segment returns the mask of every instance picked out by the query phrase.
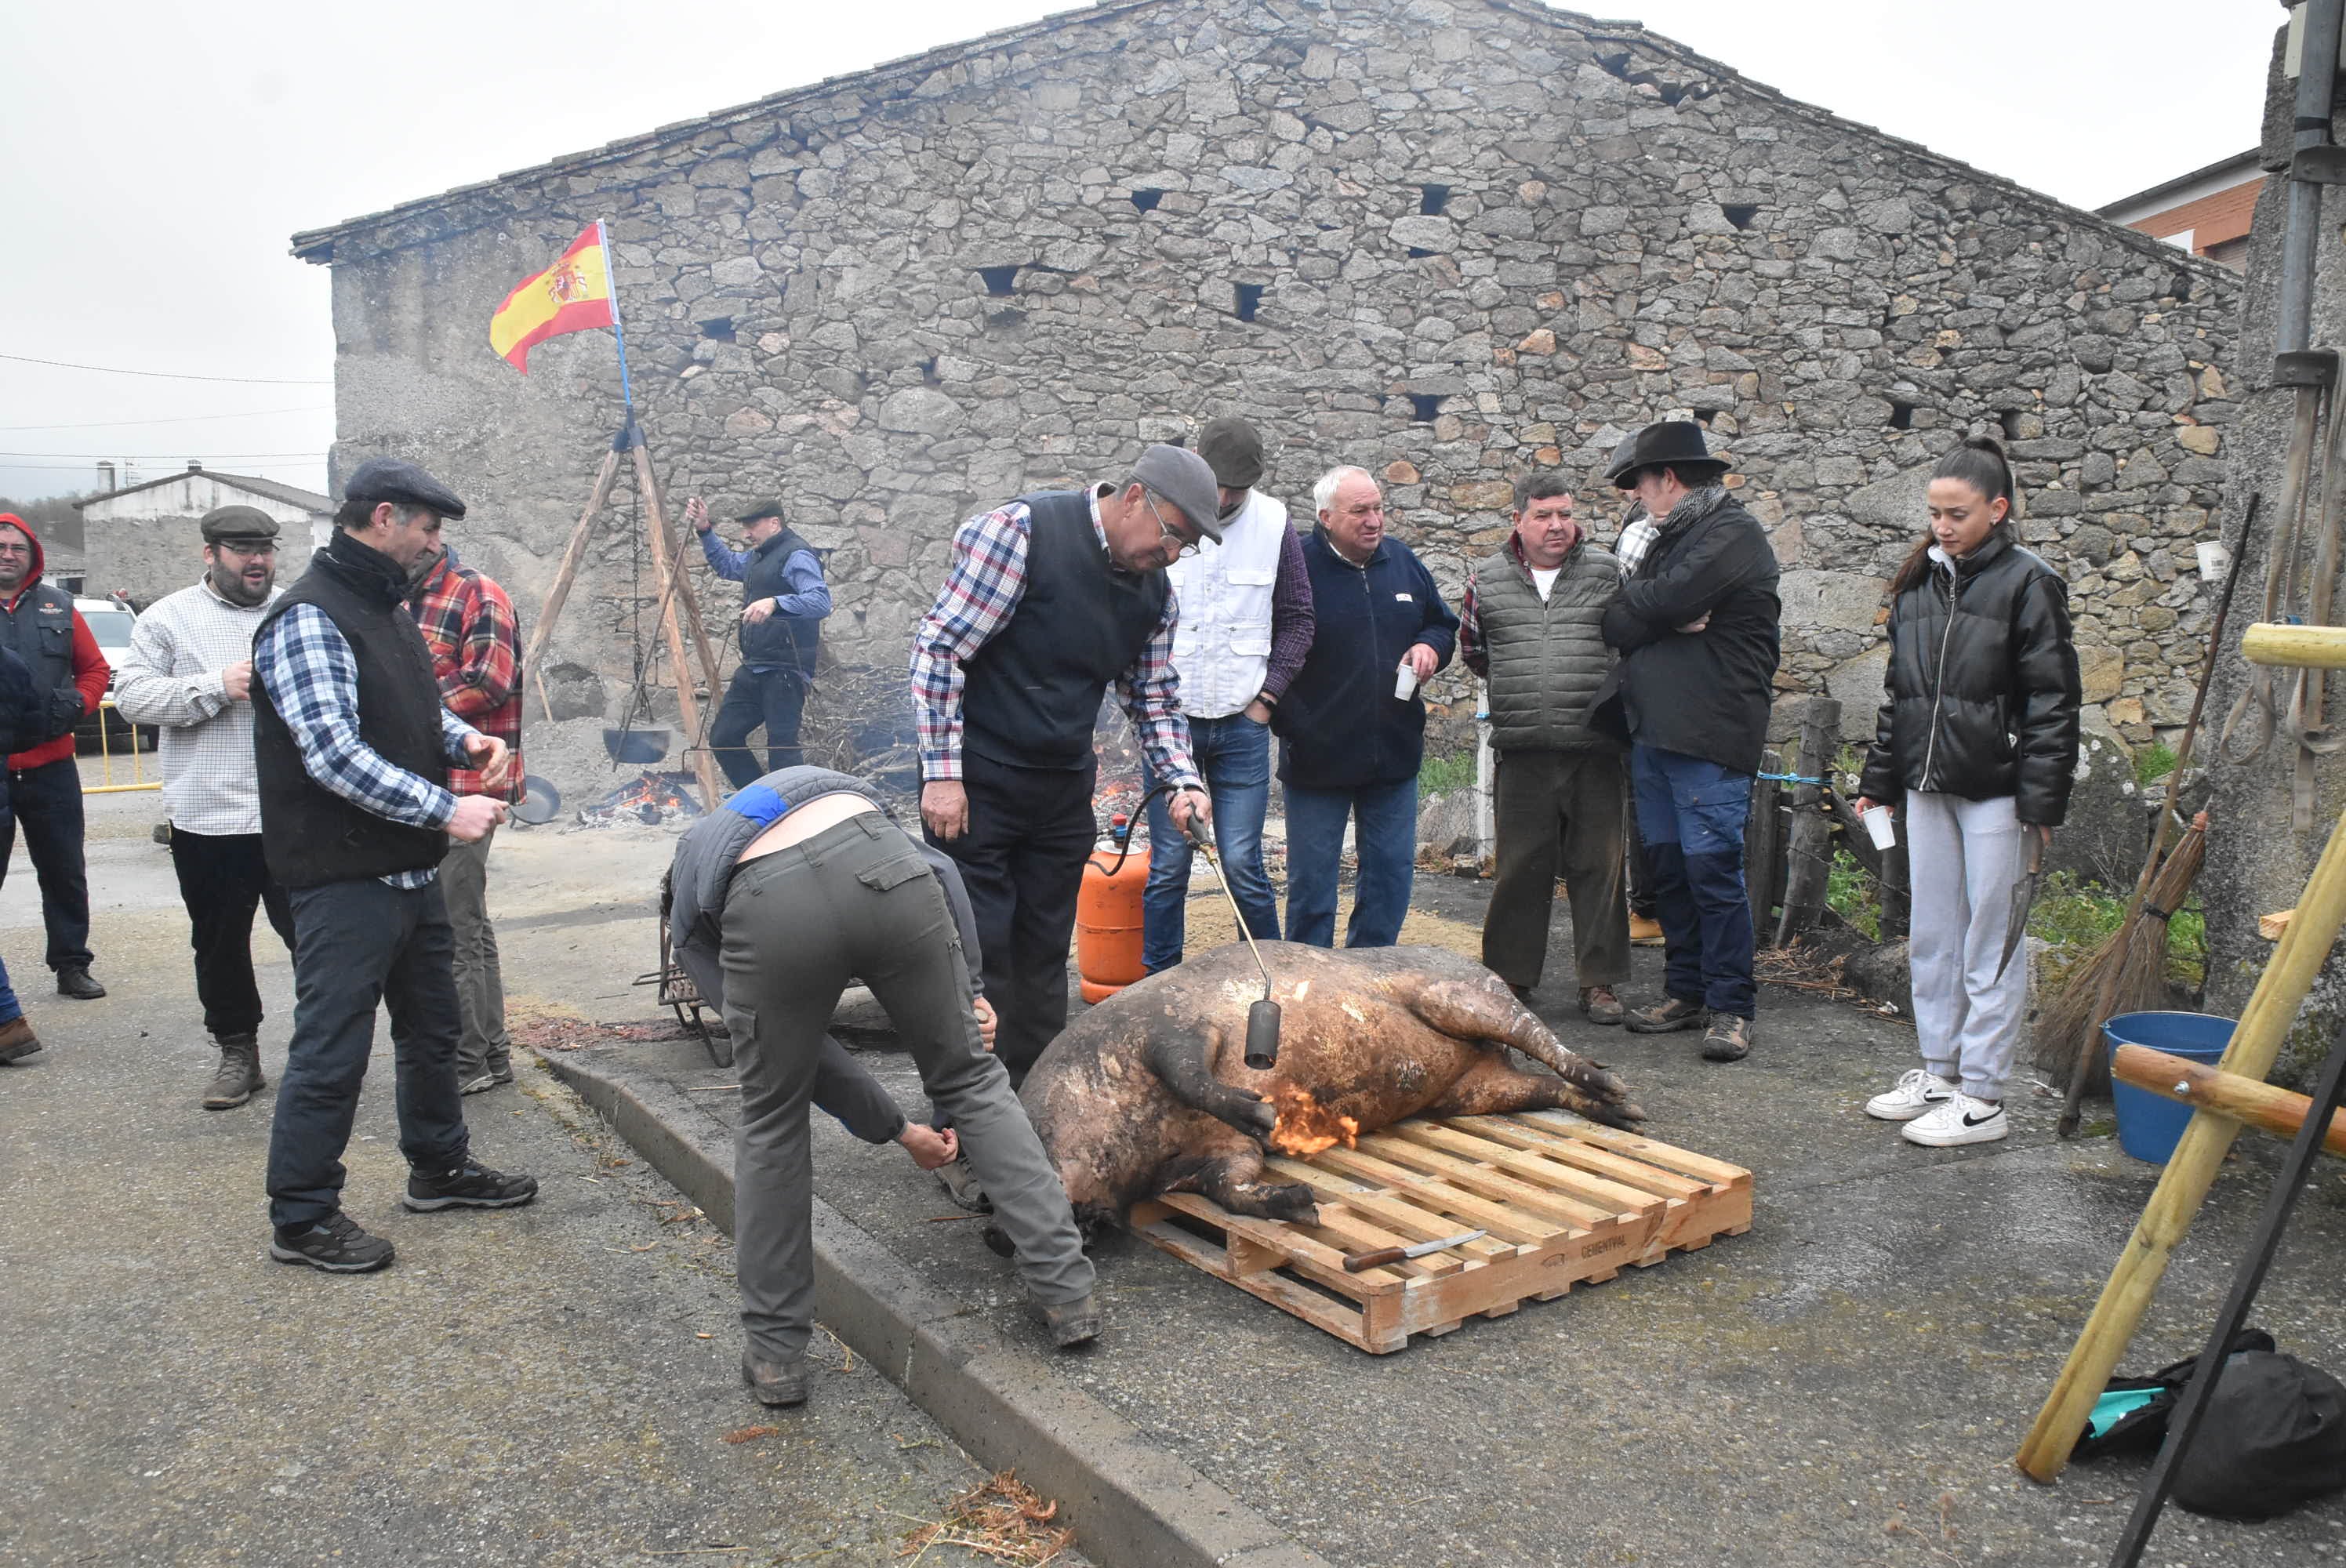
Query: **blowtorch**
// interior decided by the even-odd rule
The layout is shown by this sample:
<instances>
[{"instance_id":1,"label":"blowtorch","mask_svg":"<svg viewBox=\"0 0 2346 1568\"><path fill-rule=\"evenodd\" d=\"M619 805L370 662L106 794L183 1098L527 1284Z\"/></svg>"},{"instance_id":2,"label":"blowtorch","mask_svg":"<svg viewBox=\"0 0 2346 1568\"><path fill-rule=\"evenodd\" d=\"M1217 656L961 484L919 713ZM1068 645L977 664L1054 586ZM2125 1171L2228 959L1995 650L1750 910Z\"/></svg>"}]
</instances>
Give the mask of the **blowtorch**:
<instances>
[{"instance_id":1,"label":"blowtorch","mask_svg":"<svg viewBox=\"0 0 2346 1568\"><path fill-rule=\"evenodd\" d=\"M1183 830L1193 845L1205 853L1231 908L1239 933L1251 952L1264 982L1263 996L1250 1006L1244 1053L1245 1066L1254 1069L1269 1069L1276 1064L1280 1043L1280 1008L1272 999L1273 982L1219 860L1209 830L1193 812Z\"/></svg>"}]
</instances>

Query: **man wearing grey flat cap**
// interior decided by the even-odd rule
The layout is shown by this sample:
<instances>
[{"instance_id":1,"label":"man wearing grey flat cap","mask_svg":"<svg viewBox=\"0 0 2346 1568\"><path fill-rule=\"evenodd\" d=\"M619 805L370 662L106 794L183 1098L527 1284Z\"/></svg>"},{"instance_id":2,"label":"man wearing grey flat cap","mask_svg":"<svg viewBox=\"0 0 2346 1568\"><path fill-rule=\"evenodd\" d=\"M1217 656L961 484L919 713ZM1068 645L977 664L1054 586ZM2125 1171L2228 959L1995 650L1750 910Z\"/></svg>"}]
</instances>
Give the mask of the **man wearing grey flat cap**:
<instances>
[{"instance_id":1,"label":"man wearing grey flat cap","mask_svg":"<svg viewBox=\"0 0 2346 1568\"><path fill-rule=\"evenodd\" d=\"M1095 721L1105 691L1113 686L1157 777L1174 787L1169 816L1177 830L1211 813L1192 755L1171 657L1178 613L1166 568L1222 534L1214 472L1197 453L1159 443L1145 449L1122 483L1029 494L965 522L955 535L953 571L915 635L911 667L923 779L921 812L928 837L958 862L976 915L988 994L1001 1017L996 1049L1015 1084L1066 1021L1066 962L1085 859L1094 844Z\"/></svg>"},{"instance_id":2,"label":"man wearing grey flat cap","mask_svg":"<svg viewBox=\"0 0 2346 1568\"><path fill-rule=\"evenodd\" d=\"M443 707L430 652L406 603L412 566L438 542L444 520L463 518L465 504L423 468L400 459L369 459L349 479L332 539L264 617L255 635L251 689L263 854L270 872L288 889L295 928L295 1020L272 1125L267 1176L274 1258L339 1274L373 1271L393 1260L391 1244L361 1229L342 1209L342 1166L381 1001L391 1010L400 1145L411 1169L402 1202L415 1212L526 1205L537 1194L535 1179L489 1170L471 1156L455 1069L461 1030L451 927L436 873L451 840L477 841L506 815L495 794L510 765L505 742L478 731ZM477 769L486 793L455 796L446 786L452 763Z\"/></svg>"}]
</instances>

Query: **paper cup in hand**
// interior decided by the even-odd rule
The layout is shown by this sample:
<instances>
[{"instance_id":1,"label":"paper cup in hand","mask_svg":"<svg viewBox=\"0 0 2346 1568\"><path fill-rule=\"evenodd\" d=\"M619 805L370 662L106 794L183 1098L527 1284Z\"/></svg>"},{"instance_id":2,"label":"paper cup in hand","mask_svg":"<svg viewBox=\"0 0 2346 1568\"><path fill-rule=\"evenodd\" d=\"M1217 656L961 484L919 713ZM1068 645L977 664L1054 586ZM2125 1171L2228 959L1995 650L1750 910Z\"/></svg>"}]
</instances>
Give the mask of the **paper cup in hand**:
<instances>
[{"instance_id":1,"label":"paper cup in hand","mask_svg":"<svg viewBox=\"0 0 2346 1568\"><path fill-rule=\"evenodd\" d=\"M1892 809L1887 806L1875 806L1862 813L1862 820L1873 846L1880 850L1888 850L1895 845L1895 835Z\"/></svg>"},{"instance_id":2,"label":"paper cup in hand","mask_svg":"<svg viewBox=\"0 0 2346 1568\"><path fill-rule=\"evenodd\" d=\"M1394 693L1395 698L1406 701L1413 696L1418 684L1418 678L1412 665L1405 660L1398 667Z\"/></svg>"}]
</instances>

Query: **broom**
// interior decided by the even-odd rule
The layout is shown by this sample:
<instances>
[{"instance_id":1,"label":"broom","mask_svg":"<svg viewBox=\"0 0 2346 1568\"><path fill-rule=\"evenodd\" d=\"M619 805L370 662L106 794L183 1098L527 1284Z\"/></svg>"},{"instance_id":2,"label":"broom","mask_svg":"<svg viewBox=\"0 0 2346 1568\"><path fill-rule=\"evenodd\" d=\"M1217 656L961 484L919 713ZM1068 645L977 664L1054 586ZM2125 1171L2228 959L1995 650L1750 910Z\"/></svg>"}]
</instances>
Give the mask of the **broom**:
<instances>
[{"instance_id":1,"label":"broom","mask_svg":"<svg viewBox=\"0 0 2346 1568\"><path fill-rule=\"evenodd\" d=\"M2119 929L2066 977L2062 992L2045 1008L2038 1022L2034 1056L2038 1065L2058 1076L2066 1073L2066 1092L2056 1132L2063 1139L2075 1135L2080 1122L2079 1105L2101 1054L2094 1048L2096 1033L2106 1019L2130 1008L2118 1007L2122 983L2134 986L2125 995L2153 1003L2162 998L2168 921L2183 895L2178 891L2171 900L2151 897L2166 860L2181 858L2184 845L2178 841L2174 857L2167 855L2168 825L2175 818L2182 778L2189 761L2235 590L2246 555L2260 496L2252 495L2222 588L2197 687L2148 853ZM2155 934L2157 960L2147 965L2132 958L2137 932L2153 902L2158 911ZM2204 858L2205 812L2197 816L2184 840L2197 839L2188 868L2178 867L2182 889L2188 889ZM2148 997L2141 997L2146 984L2154 988Z\"/></svg>"}]
</instances>

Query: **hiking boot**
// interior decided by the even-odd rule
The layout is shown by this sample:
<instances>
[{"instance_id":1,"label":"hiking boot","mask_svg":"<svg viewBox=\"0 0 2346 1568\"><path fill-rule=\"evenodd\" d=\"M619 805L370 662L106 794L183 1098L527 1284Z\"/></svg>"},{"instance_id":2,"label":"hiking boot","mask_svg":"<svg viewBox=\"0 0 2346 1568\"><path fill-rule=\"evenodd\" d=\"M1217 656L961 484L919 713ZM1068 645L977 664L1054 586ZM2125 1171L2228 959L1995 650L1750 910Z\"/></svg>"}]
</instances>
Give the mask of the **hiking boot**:
<instances>
[{"instance_id":1,"label":"hiking boot","mask_svg":"<svg viewBox=\"0 0 2346 1568\"><path fill-rule=\"evenodd\" d=\"M27 1018L21 1014L0 1025L0 1064L14 1062L44 1049L42 1044L36 1037Z\"/></svg>"},{"instance_id":2,"label":"hiking boot","mask_svg":"<svg viewBox=\"0 0 2346 1568\"><path fill-rule=\"evenodd\" d=\"M514 1083L514 1075L509 1066L502 1069L485 1068L475 1075L464 1079L460 1084L460 1094L467 1096L488 1091L495 1087Z\"/></svg>"},{"instance_id":3,"label":"hiking boot","mask_svg":"<svg viewBox=\"0 0 2346 1568\"><path fill-rule=\"evenodd\" d=\"M1578 1003L1581 1013L1593 1023L1608 1026L1622 1023L1627 1011L1611 986L1583 987L1578 993Z\"/></svg>"},{"instance_id":4,"label":"hiking boot","mask_svg":"<svg viewBox=\"0 0 2346 1568\"><path fill-rule=\"evenodd\" d=\"M1919 1067L1903 1073L1894 1087L1868 1100L1864 1108L1868 1116L1892 1122L1910 1122L1945 1102L1957 1092L1958 1084Z\"/></svg>"},{"instance_id":5,"label":"hiking boot","mask_svg":"<svg viewBox=\"0 0 2346 1568\"><path fill-rule=\"evenodd\" d=\"M244 1104L266 1084L260 1064L257 1039L253 1034L219 1037L220 1062L201 1099L203 1109L234 1108Z\"/></svg>"},{"instance_id":6,"label":"hiking boot","mask_svg":"<svg viewBox=\"0 0 2346 1568\"><path fill-rule=\"evenodd\" d=\"M59 995L76 1000L92 1000L103 998L107 994L107 989L93 978L86 967L67 967L56 972L56 989Z\"/></svg>"},{"instance_id":7,"label":"hiking boot","mask_svg":"<svg viewBox=\"0 0 2346 1568\"><path fill-rule=\"evenodd\" d=\"M1665 936L1659 921L1653 917L1632 914L1628 921L1629 941L1633 946L1659 946L1665 944Z\"/></svg>"},{"instance_id":8,"label":"hiking boot","mask_svg":"<svg viewBox=\"0 0 2346 1568\"><path fill-rule=\"evenodd\" d=\"M1976 1099L1958 1089L1940 1105L1902 1127L1902 1135L1909 1141L1927 1146L1943 1147L2002 1140L2009 1135L2009 1121L2001 1104Z\"/></svg>"},{"instance_id":9,"label":"hiking boot","mask_svg":"<svg viewBox=\"0 0 2346 1568\"><path fill-rule=\"evenodd\" d=\"M802 1405L808 1398L809 1380L806 1361L803 1356L784 1362L765 1359L745 1349L740 1364L742 1379L750 1387L753 1396L762 1406L786 1408Z\"/></svg>"},{"instance_id":10,"label":"hiking boot","mask_svg":"<svg viewBox=\"0 0 2346 1568\"><path fill-rule=\"evenodd\" d=\"M469 1158L462 1167L436 1174L412 1167L407 1188L402 1197L403 1206L414 1212L429 1212L455 1207L497 1208L525 1206L537 1196L538 1185L533 1176L498 1173Z\"/></svg>"},{"instance_id":11,"label":"hiking boot","mask_svg":"<svg viewBox=\"0 0 2346 1568\"><path fill-rule=\"evenodd\" d=\"M1642 1033L1674 1032L1700 1026L1707 1015L1703 1003L1668 995L1662 1003L1626 1013L1625 1023L1630 1031Z\"/></svg>"},{"instance_id":12,"label":"hiking boot","mask_svg":"<svg viewBox=\"0 0 2346 1568\"><path fill-rule=\"evenodd\" d=\"M971 1213L986 1214L994 1213L994 1207L964 1154L932 1172L956 1206Z\"/></svg>"},{"instance_id":13,"label":"hiking boot","mask_svg":"<svg viewBox=\"0 0 2346 1568\"><path fill-rule=\"evenodd\" d=\"M1714 1062L1726 1063L1742 1060L1749 1053L1753 1036L1753 1020L1723 1012L1712 1012L1701 1051L1703 1058Z\"/></svg>"},{"instance_id":14,"label":"hiking boot","mask_svg":"<svg viewBox=\"0 0 2346 1568\"><path fill-rule=\"evenodd\" d=\"M302 1264L332 1273L364 1273L386 1268L394 1258L393 1244L365 1231L338 1210L313 1226L291 1231L280 1227L274 1232L270 1250L271 1257L281 1262Z\"/></svg>"},{"instance_id":15,"label":"hiking boot","mask_svg":"<svg viewBox=\"0 0 2346 1568\"><path fill-rule=\"evenodd\" d=\"M1073 1301L1054 1306L1036 1305L1033 1310L1050 1334L1056 1349L1070 1349L1095 1339L1101 1331L1100 1316L1092 1296L1087 1294Z\"/></svg>"}]
</instances>

